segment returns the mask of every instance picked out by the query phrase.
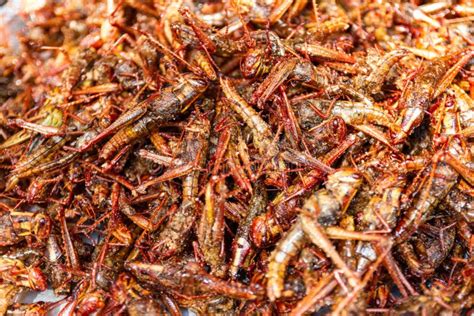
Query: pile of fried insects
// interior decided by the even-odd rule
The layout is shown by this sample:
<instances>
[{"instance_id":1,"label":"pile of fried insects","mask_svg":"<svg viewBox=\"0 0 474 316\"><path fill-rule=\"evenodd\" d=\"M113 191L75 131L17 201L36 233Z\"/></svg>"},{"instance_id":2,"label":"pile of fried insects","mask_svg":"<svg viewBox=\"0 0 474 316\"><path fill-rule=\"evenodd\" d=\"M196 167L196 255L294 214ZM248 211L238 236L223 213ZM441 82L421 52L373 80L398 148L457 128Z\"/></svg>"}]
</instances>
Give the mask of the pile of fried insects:
<instances>
[{"instance_id":1,"label":"pile of fried insects","mask_svg":"<svg viewBox=\"0 0 474 316\"><path fill-rule=\"evenodd\" d=\"M360 315L368 313L442 315L467 313L474 306L473 279L474 159L474 8L469 1L451 1L273 0L190 1L186 0L42 1L20 14L25 28L15 38L17 45L0 49L0 315L43 315L60 307L60 315L180 315L185 308L199 315L300 315L309 314ZM57 301L26 304L17 298L27 292L55 291Z\"/></svg>"}]
</instances>

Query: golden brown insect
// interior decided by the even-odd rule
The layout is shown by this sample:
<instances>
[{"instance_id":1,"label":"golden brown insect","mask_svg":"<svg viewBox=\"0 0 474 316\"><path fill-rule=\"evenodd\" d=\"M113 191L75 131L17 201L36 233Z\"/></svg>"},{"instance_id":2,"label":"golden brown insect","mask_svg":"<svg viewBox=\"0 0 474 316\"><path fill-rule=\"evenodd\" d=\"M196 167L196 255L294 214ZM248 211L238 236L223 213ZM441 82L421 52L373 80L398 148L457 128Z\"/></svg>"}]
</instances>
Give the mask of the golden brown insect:
<instances>
[{"instance_id":1,"label":"golden brown insect","mask_svg":"<svg viewBox=\"0 0 474 316\"><path fill-rule=\"evenodd\" d=\"M394 50L388 53L381 58L379 60L372 70L369 75L363 77L362 81L360 84L361 88L365 93L369 95L373 95L378 94L380 90L385 79L392 67L401 59L408 55L408 50L404 49L400 49L398 50Z\"/></svg>"},{"instance_id":2,"label":"golden brown insect","mask_svg":"<svg viewBox=\"0 0 474 316\"><path fill-rule=\"evenodd\" d=\"M92 61L97 58L97 54L94 49L84 49L77 52L76 56L73 57L73 61L66 71L62 73L64 85L63 87L64 93L69 94L77 83L79 82L81 75L85 72L86 68L90 65Z\"/></svg>"},{"instance_id":3,"label":"golden brown insect","mask_svg":"<svg viewBox=\"0 0 474 316\"><path fill-rule=\"evenodd\" d=\"M255 144L261 154L269 157L273 157L278 153L278 149L276 147L270 127L268 125L258 114L237 92L229 79L221 78L220 83L229 105L242 119L252 130Z\"/></svg>"},{"instance_id":4,"label":"golden brown insect","mask_svg":"<svg viewBox=\"0 0 474 316\"><path fill-rule=\"evenodd\" d=\"M325 47L317 44L310 44L304 43L302 44L296 44L294 49L302 54L306 54L311 58L322 60L336 61L350 63L355 63L355 59L351 56L341 52L331 49Z\"/></svg>"},{"instance_id":5,"label":"golden brown insect","mask_svg":"<svg viewBox=\"0 0 474 316\"><path fill-rule=\"evenodd\" d=\"M472 57L473 51L468 51L455 56L458 62L449 69L449 61L451 57L440 57L434 60L425 62L422 66L421 73L415 77L414 83L408 85L404 98L404 108L401 117L400 126L401 130L394 135L394 143L402 142L416 127L420 125L425 113L429 106L431 101L447 88L456 75L461 69Z\"/></svg>"},{"instance_id":6,"label":"golden brown insect","mask_svg":"<svg viewBox=\"0 0 474 316\"><path fill-rule=\"evenodd\" d=\"M0 283L0 312L4 315L6 314L9 307L9 306L13 304L13 300L17 293L18 294L21 290L21 288L15 285L10 284L6 283L2 283L1 285Z\"/></svg>"},{"instance_id":7,"label":"golden brown insect","mask_svg":"<svg viewBox=\"0 0 474 316\"><path fill-rule=\"evenodd\" d=\"M212 180L206 185L205 198L205 202L199 223L198 232L197 231L199 247L203 254L204 261L210 265L212 274L222 278L225 274L226 270L224 251L224 203L226 198L227 188L221 179L214 184Z\"/></svg>"},{"instance_id":8,"label":"golden brown insect","mask_svg":"<svg viewBox=\"0 0 474 316\"><path fill-rule=\"evenodd\" d=\"M335 172L328 177L325 188L317 191L306 200L302 208L302 212L306 212L314 214L320 224L324 226L333 225L337 223L342 213L344 213L362 181L361 176L352 170L344 169ZM267 286L267 294L271 300L275 300L281 296L286 268L292 256L296 255L306 241L304 228L308 221L314 221L309 217L300 217L285 237L278 243L274 252L272 253L267 274L268 281Z\"/></svg>"},{"instance_id":9,"label":"golden brown insect","mask_svg":"<svg viewBox=\"0 0 474 316\"><path fill-rule=\"evenodd\" d=\"M0 273L3 281L9 283L13 284L17 286L21 286L30 288L34 290L42 291L46 290L47 286L46 278L45 276L39 267L31 266L27 266L19 259L12 259L4 256L0 258L0 266L1 264Z\"/></svg>"},{"instance_id":10,"label":"golden brown insect","mask_svg":"<svg viewBox=\"0 0 474 316\"><path fill-rule=\"evenodd\" d=\"M48 238L51 231L51 219L45 214L41 212L35 213L31 212L11 211L10 214L6 213L2 216L2 236L0 239L0 245L3 246L13 245L21 241L26 237L33 237L40 241L46 241Z\"/></svg>"},{"instance_id":11,"label":"golden brown insect","mask_svg":"<svg viewBox=\"0 0 474 316\"><path fill-rule=\"evenodd\" d=\"M273 315L406 313L465 314L472 308L472 226L474 199L474 141L473 15L467 0L422 3L416 2L341 0L286 0L178 1L97 0L87 1L40 2L23 6L1 30L0 45L0 180L0 266L0 314L46 314L58 307L60 315L182 314L184 308L203 315ZM57 303L29 303L21 300L25 293L51 291L62 297Z\"/></svg>"},{"instance_id":12,"label":"golden brown insect","mask_svg":"<svg viewBox=\"0 0 474 316\"><path fill-rule=\"evenodd\" d=\"M231 277L236 278L240 269L246 269L249 261L254 252L252 243L250 237L251 224L255 217L264 212L267 199L267 194L264 190L261 184L257 183L254 190L254 193L248 205L249 209L246 217L239 225L232 247L232 258L229 273Z\"/></svg>"},{"instance_id":13,"label":"golden brown insect","mask_svg":"<svg viewBox=\"0 0 474 316\"><path fill-rule=\"evenodd\" d=\"M254 144L257 148L264 161L270 161L261 165L268 166L270 170L268 175L269 181L277 185L281 183L281 176L277 172L284 169L284 162L281 157L277 157L279 150L276 140L269 126L259 115L237 92L228 79L221 78L220 82L227 102L231 106L232 110L238 114L241 118L250 128L252 132Z\"/></svg>"},{"instance_id":14,"label":"golden brown insect","mask_svg":"<svg viewBox=\"0 0 474 316\"><path fill-rule=\"evenodd\" d=\"M336 33L342 32L349 28L350 26L344 18L335 18L331 19L321 22L315 22L307 23L305 26L309 35L310 35L311 39L319 40L323 40L329 35Z\"/></svg>"}]
</instances>

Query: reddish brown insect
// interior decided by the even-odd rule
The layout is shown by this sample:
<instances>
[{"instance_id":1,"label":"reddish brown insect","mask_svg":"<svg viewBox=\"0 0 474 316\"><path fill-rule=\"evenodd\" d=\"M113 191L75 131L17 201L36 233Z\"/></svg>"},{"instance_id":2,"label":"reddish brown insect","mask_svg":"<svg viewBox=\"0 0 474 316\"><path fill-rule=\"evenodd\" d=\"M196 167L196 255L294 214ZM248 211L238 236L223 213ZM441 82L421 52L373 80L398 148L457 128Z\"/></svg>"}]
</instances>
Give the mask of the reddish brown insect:
<instances>
[{"instance_id":1,"label":"reddish brown insect","mask_svg":"<svg viewBox=\"0 0 474 316\"><path fill-rule=\"evenodd\" d=\"M472 227L474 199L474 101L472 11L466 1L449 2L328 0L150 1L85 0L56 2L44 1L19 7L12 21L2 26L10 44L0 49L0 180L0 249L0 315L47 314L60 304L60 315L180 315L186 308L200 315L347 314L387 313L402 314L467 314L472 308ZM63 298L57 302L25 304L17 293L50 290Z\"/></svg>"}]
</instances>

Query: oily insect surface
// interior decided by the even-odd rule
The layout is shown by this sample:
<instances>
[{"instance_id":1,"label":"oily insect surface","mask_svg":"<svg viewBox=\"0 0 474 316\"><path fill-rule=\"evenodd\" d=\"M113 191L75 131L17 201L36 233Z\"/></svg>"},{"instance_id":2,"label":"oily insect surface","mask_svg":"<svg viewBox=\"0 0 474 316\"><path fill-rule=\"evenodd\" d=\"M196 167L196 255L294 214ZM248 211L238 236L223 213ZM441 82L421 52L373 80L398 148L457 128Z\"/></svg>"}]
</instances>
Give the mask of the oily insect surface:
<instances>
[{"instance_id":1,"label":"oily insect surface","mask_svg":"<svg viewBox=\"0 0 474 316\"><path fill-rule=\"evenodd\" d=\"M45 315L60 304L60 315L181 315L183 307L201 315L361 314L463 314L473 309L472 261L474 205L474 45L474 9L469 1L421 2L343 0L217 1L142 1L46 1L22 8L24 28L15 37L15 46L0 46L0 191L0 315ZM50 290L65 298L58 302L23 303L17 298L29 292Z\"/></svg>"}]
</instances>

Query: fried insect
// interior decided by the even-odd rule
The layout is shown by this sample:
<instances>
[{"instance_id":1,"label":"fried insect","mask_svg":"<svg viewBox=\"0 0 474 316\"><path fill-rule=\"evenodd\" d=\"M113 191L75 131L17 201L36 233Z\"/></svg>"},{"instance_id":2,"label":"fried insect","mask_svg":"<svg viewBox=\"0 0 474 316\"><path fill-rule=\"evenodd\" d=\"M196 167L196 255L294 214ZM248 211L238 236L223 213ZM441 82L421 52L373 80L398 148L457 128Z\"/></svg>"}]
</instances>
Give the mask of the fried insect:
<instances>
[{"instance_id":1,"label":"fried insect","mask_svg":"<svg viewBox=\"0 0 474 316\"><path fill-rule=\"evenodd\" d=\"M455 184L458 178L458 172L441 158L446 154L450 155L458 161L466 163L469 161L470 153L465 151L462 139L455 136L448 140L447 148L436 152L432 159L432 163L426 170L422 186L417 197L416 197L412 207L406 212L398 223L395 232L396 237L398 242L406 241L415 231L417 227L428 219L434 207L436 207L441 200L444 199L450 190ZM459 131L458 112L456 104L449 101L446 104L447 108L442 121L439 126L442 134L451 136L455 134Z\"/></svg>"},{"instance_id":2,"label":"fried insect","mask_svg":"<svg viewBox=\"0 0 474 316\"><path fill-rule=\"evenodd\" d=\"M256 217L252 222L251 237L253 243L259 247L264 247L273 244L275 240L290 224L293 219L297 214L296 209L299 203L298 198L312 188L322 182L325 174L319 169L315 169L310 171L294 184L288 188L286 192L283 192L276 196L269 206L269 210L263 214ZM343 142L339 148L336 148L329 152L323 161L330 165L342 155L349 147L353 145L357 138L354 134Z\"/></svg>"},{"instance_id":3,"label":"fried insect","mask_svg":"<svg viewBox=\"0 0 474 316\"><path fill-rule=\"evenodd\" d=\"M251 129L253 134L255 146L257 147L262 157L266 155L271 158L275 156L278 152L276 145L273 140L273 136L270 128L268 125L258 114L238 93L228 79L221 79L221 86L226 97L229 105L242 119Z\"/></svg>"},{"instance_id":4,"label":"fried insect","mask_svg":"<svg viewBox=\"0 0 474 316\"><path fill-rule=\"evenodd\" d=\"M138 278L159 286L163 286L170 289L177 291L183 294L195 295L203 291L209 291L214 294L222 295L239 299L246 299L253 300L258 298L262 294L259 288L253 288L234 281L226 282L210 275L203 271L195 262L177 262L165 265L156 265L137 262L132 262L127 264L127 268L137 275Z\"/></svg>"},{"instance_id":5,"label":"fried insect","mask_svg":"<svg viewBox=\"0 0 474 316\"><path fill-rule=\"evenodd\" d=\"M327 226L336 224L349 205L352 198L357 191L362 182L361 176L352 170L346 169L337 171L329 176L324 189L318 190L306 200L302 208L302 212L307 212L313 214L321 225ZM291 257L295 256L297 253L306 242L305 236L309 233L305 231L305 225L309 224L308 221L314 221L305 215L306 217L300 217L287 234L277 245L271 256L267 276L268 280L267 287L267 294L272 301L281 297L285 272ZM341 263L340 258L338 262L337 265ZM325 245L322 249L326 251ZM316 241L311 237L312 242ZM321 246L318 241L318 246Z\"/></svg>"},{"instance_id":6,"label":"fried insect","mask_svg":"<svg viewBox=\"0 0 474 316\"><path fill-rule=\"evenodd\" d=\"M35 213L31 212L11 211L9 214L5 213L2 217L1 224L2 222L2 232L0 240L0 246L9 246L20 242L26 237L34 237L41 241L46 241L50 235L52 223L47 214L40 212Z\"/></svg>"},{"instance_id":7,"label":"fried insect","mask_svg":"<svg viewBox=\"0 0 474 316\"><path fill-rule=\"evenodd\" d=\"M120 148L133 142L142 137L149 135L160 123L175 119L178 115L182 113L206 90L207 86L206 82L192 75L186 75L177 86L172 86L161 92L159 96L152 96L141 104L137 105L137 108L123 114L110 126L104 131L98 135L94 142L117 130L116 134L105 144L101 151L100 157L104 159L108 159L114 155ZM149 108L149 113L145 113Z\"/></svg>"},{"instance_id":8,"label":"fried insect","mask_svg":"<svg viewBox=\"0 0 474 316\"><path fill-rule=\"evenodd\" d=\"M63 315L181 315L185 309L200 315L269 315L405 313L466 314L472 307L472 221L474 217L474 144L473 13L466 0L427 3L390 1L328 0L150 1L85 0L77 1L41 1L20 6L9 5L0 38L0 180L0 267L0 314L20 315L57 313ZM62 298L50 303L27 303L23 295L34 290L42 296L51 290Z\"/></svg>"},{"instance_id":9,"label":"fried insect","mask_svg":"<svg viewBox=\"0 0 474 316\"><path fill-rule=\"evenodd\" d=\"M240 270L244 270L248 269L250 259L254 253L252 242L250 238L251 228L251 224L255 217L264 212L266 205L267 195L261 183L257 183L255 187L253 196L249 202L247 217L241 221L232 245L232 258L229 273L232 278L236 278Z\"/></svg>"},{"instance_id":10,"label":"fried insect","mask_svg":"<svg viewBox=\"0 0 474 316\"><path fill-rule=\"evenodd\" d=\"M473 52L469 51L464 53L460 53L457 57L458 62L449 69L449 57L441 57L434 60L425 62L422 66L420 74L415 77L413 84L409 84L404 94L404 108L401 114L400 131L395 134L394 139L395 143L403 142L406 137L411 134L413 130L421 124L425 113L429 106L431 101L440 95L440 93L446 89L460 70L472 57Z\"/></svg>"},{"instance_id":11,"label":"fried insect","mask_svg":"<svg viewBox=\"0 0 474 316\"><path fill-rule=\"evenodd\" d=\"M0 267L0 274L3 281L18 286L30 288L34 290L42 291L46 290L47 286L46 278L45 276L39 267L31 266L26 266L22 260L18 259L13 259L4 256L0 258L1 269Z\"/></svg>"},{"instance_id":12,"label":"fried insect","mask_svg":"<svg viewBox=\"0 0 474 316\"><path fill-rule=\"evenodd\" d=\"M215 184L211 181L206 186L205 199L205 203L199 224L198 233L197 231L199 247L202 252L205 262L210 265L212 274L222 278L226 273L225 257L223 253L224 245L224 231L223 227L224 223L224 205L226 197L227 189L224 183L218 180Z\"/></svg>"},{"instance_id":13,"label":"fried insect","mask_svg":"<svg viewBox=\"0 0 474 316\"><path fill-rule=\"evenodd\" d=\"M157 237L152 251L159 257L164 258L169 257L183 249L184 245L182 241L189 233L196 218L196 199L199 187L199 179L200 171L205 165L207 158L207 152L210 130L210 122L205 114L199 114L194 119L189 127L189 131L185 137L183 145L184 154L182 158L194 167L188 174L184 176L182 185L183 189L182 194L182 201L180 207L176 212L169 220L166 225Z\"/></svg>"}]
</instances>

